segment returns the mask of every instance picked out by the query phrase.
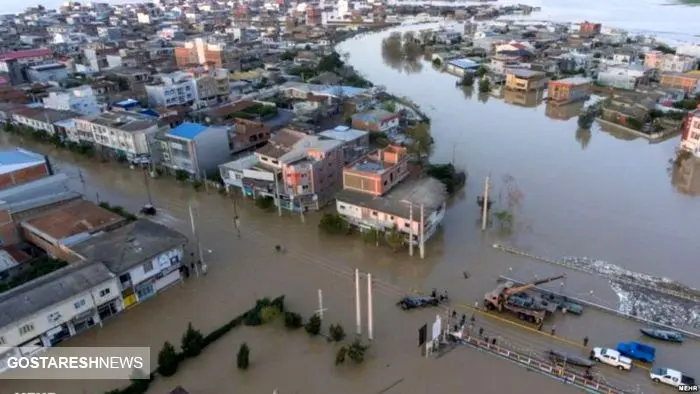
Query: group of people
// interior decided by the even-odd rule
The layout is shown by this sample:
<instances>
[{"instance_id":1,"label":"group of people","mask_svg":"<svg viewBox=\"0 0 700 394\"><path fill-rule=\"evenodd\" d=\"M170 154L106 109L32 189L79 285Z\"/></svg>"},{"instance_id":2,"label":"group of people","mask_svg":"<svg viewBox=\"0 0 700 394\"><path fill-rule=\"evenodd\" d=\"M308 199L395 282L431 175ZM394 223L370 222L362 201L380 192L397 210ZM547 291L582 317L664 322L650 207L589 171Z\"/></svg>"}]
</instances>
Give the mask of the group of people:
<instances>
[{"instance_id":1,"label":"group of people","mask_svg":"<svg viewBox=\"0 0 700 394\"><path fill-rule=\"evenodd\" d=\"M443 302L449 300L448 293L446 289L444 292L445 293L440 293L434 288L431 293L431 297L440 301L441 302Z\"/></svg>"},{"instance_id":2,"label":"group of people","mask_svg":"<svg viewBox=\"0 0 700 394\"><path fill-rule=\"evenodd\" d=\"M196 266L202 274L206 275L208 270L208 266L200 259L195 259L194 253L191 253L190 258L190 265L185 264L180 267L181 271L185 278L189 278L195 270Z\"/></svg>"}]
</instances>

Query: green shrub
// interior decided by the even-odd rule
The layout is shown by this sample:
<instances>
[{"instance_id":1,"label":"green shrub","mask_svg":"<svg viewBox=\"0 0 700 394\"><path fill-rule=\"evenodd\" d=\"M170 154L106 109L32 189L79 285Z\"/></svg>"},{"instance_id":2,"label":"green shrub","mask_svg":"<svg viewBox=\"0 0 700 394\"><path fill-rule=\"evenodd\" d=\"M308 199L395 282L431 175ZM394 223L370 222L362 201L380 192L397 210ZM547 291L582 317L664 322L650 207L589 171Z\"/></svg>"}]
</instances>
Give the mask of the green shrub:
<instances>
[{"instance_id":1,"label":"green shrub","mask_svg":"<svg viewBox=\"0 0 700 394\"><path fill-rule=\"evenodd\" d=\"M329 329L329 333L332 340L336 342L341 342L346 336L346 334L342 326L341 327L340 323L334 325L330 325Z\"/></svg>"},{"instance_id":2,"label":"green shrub","mask_svg":"<svg viewBox=\"0 0 700 394\"><path fill-rule=\"evenodd\" d=\"M173 345L166 341L163 346L158 356L158 373L161 375L166 377L174 375L177 371L180 360L181 360L175 349Z\"/></svg>"},{"instance_id":3,"label":"green shrub","mask_svg":"<svg viewBox=\"0 0 700 394\"><path fill-rule=\"evenodd\" d=\"M201 352L204 346L204 338L200 331L194 329L190 322L187 329L182 338L182 348L184 357L189 358L198 356Z\"/></svg>"},{"instance_id":4,"label":"green shrub","mask_svg":"<svg viewBox=\"0 0 700 394\"><path fill-rule=\"evenodd\" d=\"M281 312L276 306L274 306L270 305L270 306L263 307L260 312L260 318L263 324L271 322L275 320L280 316Z\"/></svg>"},{"instance_id":5,"label":"green shrub","mask_svg":"<svg viewBox=\"0 0 700 394\"><path fill-rule=\"evenodd\" d=\"M344 234L348 234L350 229L349 224L346 220L339 215L335 214L325 213L319 223L319 228L325 232L329 234L338 235Z\"/></svg>"},{"instance_id":6,"label":"green shrub","mask_svg":"<svg viewBox=\"0 0 700 394\"><path fill-rule=\"evenodd\" d=\"M294 329L292 330L299 329L303 324L303 320L300 314L292 312L285 312L285 327L289 329Z\"/></svg>"},{"instance_id":7,"label":"green shrub","mask_svg":"<svg viewBox=\"0 0 700 394\"><path fill-rule=\"evenodd\" d=\"M281 312L285 312L285 296L283 295L276 298L271 301L271 305L275 307Z\"/></svg>"},{"instance_id":8,"label":"green shrub","mask_svg":"<svg viewBox=\"0 0 700 394\"><path fill-rule=\"evenodd\" d=\"M314 314L314 315L310 317L305 327L306 332L313 336L316 336L320 334L321 330L321 326L322 324L320 316L318 314Z\"/></svg>"},{"instance_id":9,"label":"green shrub","mask_svg":"<svg viewBox=\"0 0 700 394\"><path fill-rule=\"evenodd\" d=\"M247 344L243 343L240 347L237 356L237 365L238 369L243 370L247 370L249 367L249 360L250 350Z\"/></svg>"},{"instance_id":10,"label":"green shrub","mask_svg":"<svg viewBox=\"0 0 700 394\"><path fill-rule=\"evenodd\" d=\"M355 339L349 346L347 350L347 356L353 361L358 364L362 363L365 358L365 353L369 346L363 346L359 339Z\"/></svg>"},{"instance_id":11,"label":"green shrub","mask_svg":"<svg viewBox=\"0 0 700 394\"><path fill-rule=\"evenodd\" d=\"M347 353L347 348L344 346L338 350L335 360L335 365L337 366L342 364L345 362Z\"/></svg>"}]
</instances>

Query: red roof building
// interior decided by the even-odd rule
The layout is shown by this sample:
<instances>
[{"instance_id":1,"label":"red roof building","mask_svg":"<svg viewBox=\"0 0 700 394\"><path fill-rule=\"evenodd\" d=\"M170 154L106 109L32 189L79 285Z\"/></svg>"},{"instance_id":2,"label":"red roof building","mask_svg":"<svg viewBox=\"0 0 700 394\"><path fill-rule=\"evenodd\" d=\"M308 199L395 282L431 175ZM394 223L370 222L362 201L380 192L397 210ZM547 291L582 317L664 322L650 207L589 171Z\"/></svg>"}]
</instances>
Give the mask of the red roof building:
<instances>
[{"instance_id":1,"label":"red roof building","mask_svg":"<svg viewBox=\"0 0 700 394\"><path fill-rule=\"evenodd\" d=\"M33 49L17 51L9 52L0 54L0 61L4 61L19 60L31 58L39 58L52 57L53 54L51 50L47 48L41 48L37 49Z\"/></svg>"}]
</instances>

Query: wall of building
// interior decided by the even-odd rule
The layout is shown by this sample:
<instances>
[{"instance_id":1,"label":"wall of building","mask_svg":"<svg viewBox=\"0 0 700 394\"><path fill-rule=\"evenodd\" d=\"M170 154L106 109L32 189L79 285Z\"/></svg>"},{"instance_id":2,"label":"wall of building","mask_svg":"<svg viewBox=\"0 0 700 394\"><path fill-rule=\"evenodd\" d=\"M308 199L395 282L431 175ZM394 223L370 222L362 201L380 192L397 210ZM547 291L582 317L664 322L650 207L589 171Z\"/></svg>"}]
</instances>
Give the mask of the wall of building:
<instances>
[{"instance_id":1,"label":"wall of building","mask_svg":"<svg viewBox=\"0 0 700 394\"><path fill-rule=\"evenodd\" d=\"M4 174L0 174L0 190L8 188L26 183L49 176L49 169L45 162L37 165L12 172Z\"/></svg>"},{"instance_id":2,"label":"wall of building","mask_svg":"<svg viewBox=\"0 0 700 394\"><path fill-rule=\"evenodd\" d=\"M228 161L231 157L229 146L228 130L223 127L210 127L198 135L195 141L195 158L199 172L198 176L204 176L205 172L209 176L216 174L218 170L218 165Z\"/></svg>"}]
</instances>

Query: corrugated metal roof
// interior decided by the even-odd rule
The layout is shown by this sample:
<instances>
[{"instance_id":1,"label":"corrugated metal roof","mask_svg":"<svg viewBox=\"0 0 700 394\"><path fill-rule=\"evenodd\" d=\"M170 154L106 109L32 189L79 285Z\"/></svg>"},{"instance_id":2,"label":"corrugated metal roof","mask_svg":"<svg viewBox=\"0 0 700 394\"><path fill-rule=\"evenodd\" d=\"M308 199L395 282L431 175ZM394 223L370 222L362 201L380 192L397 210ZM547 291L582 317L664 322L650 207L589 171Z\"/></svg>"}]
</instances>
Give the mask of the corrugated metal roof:
<instances>
[{"instance_id":1,"label":"corrugated metal roof","mask_svg":"<svg viewBox=\"0 0 700 394\"><path fill-rule=\"evenodd\" d=\"M0 174L10 173L18 170L40 164L45 162L45 158L39 154L18 148L14 150L0 152Z\"/></svg>"},{"instance_id":2,"label":"corrugated metal roof","mask_svg":"<svg viewBox=\"0 0 700 394\"><path fill-rule=\"evenodd\" d=\"M186 139L193 139L202 132L208 128L202 124L192 123L184 123L169 131L168 135Z\"/></svg>"}]
</instances>

